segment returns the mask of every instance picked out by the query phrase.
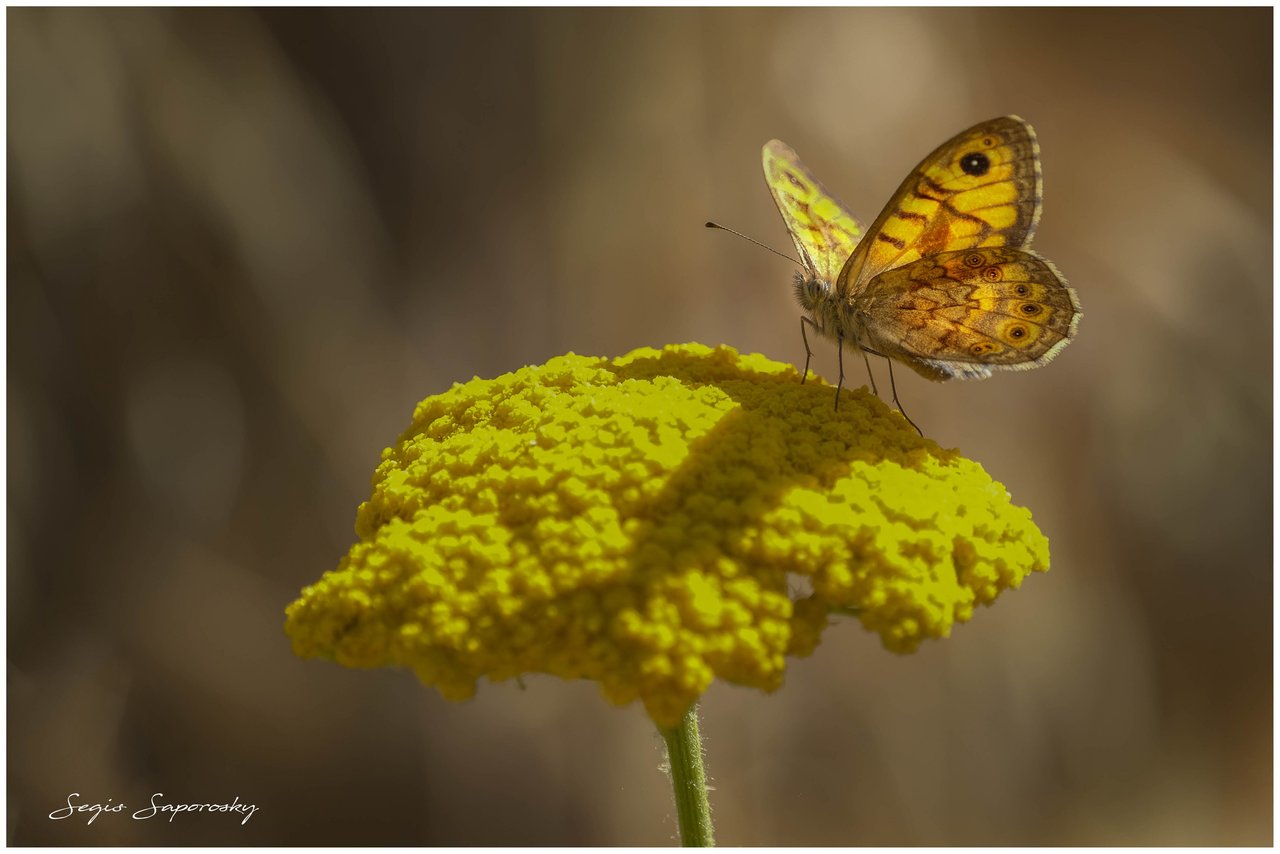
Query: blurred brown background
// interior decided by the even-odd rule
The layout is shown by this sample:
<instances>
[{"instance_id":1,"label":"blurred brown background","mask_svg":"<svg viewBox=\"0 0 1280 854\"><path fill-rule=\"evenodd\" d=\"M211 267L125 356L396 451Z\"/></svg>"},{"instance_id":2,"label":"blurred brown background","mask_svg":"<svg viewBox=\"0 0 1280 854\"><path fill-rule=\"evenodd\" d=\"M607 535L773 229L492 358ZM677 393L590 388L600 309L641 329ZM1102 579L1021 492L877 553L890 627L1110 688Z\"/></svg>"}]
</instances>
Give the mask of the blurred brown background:
<instances>
[{"instance_id":1,"label":"blurred brown background","mask_svg":"<svg viewBox=\"0 0 1280 854\"><path fill-rule=\"evenodd\" d=\"M282 631L283 607L344 554L378 454L408 422L414 402L473 375L492 376L569 351L613 356L638 346L699 340L792 361L803 358L788 263L701 224L711 217L792 251L760 174L760 145L779 136L867 223L921 155L973 122L1013 111L1033 121L1042 143L1047 203L1035 243L1079 289L1085 314L1078 340L1045 370L940 386L898 371L901 398L929 435L982 462L1051 537L1054 569L912 657L894 657L854 623L837 626L775 696L717 684L703 706L719 840L732 845L1270 843L1272 836L1271 438L1272 434L1272 10L1023 10L993 9L325 11L16 9L8 12L8 840L22 844L669 844L676 834L659 741L639 708L612 709L589 683L483 684L476 700L454 706L400 671L358 672L293 658ZM262 808L244 828L229 816L49 821L72 791L88 802L249 800ZM836 353L822 343L814 366L832 377Z\"/></svg>"}]
</instances>

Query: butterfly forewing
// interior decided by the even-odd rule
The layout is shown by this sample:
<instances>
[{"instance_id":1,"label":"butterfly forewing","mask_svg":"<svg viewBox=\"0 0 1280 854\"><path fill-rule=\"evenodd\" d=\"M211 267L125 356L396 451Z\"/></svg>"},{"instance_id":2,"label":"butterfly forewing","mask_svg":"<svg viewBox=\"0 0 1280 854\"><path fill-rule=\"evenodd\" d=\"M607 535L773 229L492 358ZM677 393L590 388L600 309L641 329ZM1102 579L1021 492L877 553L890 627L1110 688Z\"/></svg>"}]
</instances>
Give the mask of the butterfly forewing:
<instances>
[{"instance_id":1,"label":"butterfly forewing","mask_svg":"<svg viewBox=\"0 0 1280 854\"><path fill-rule=\"evenodd\" d=\"M1053 265L1028 250L994 247L940 253L885 272L870 280L858 300L866 321L866 344L872 349L902 361L930 379L989 377L993 370L1025 370L1045 364L1059 352L1075 333L1080 316L1079 301Z\"/></svg>"},{"instance_id":2,"label":"butterfly forewing","mask_svg":"<svg viewBox=\"0 0 1280 854\"><path fill-rule=\"evenodd\" d=\"M767 183L808 274L819 281L832 284L857 244L862 230L851 214L802 164L793 149L778 140L773 140L764 146L762 154L764 171Z\"/></svg>"},{"instance_id":3,"label":"butterfly forewing","mask_svg":"<svg viewBox=\"0 0 1280 854\"><path fill-rule=\"evenodd\" d=\"M853 300L873 278L883 272L938 253L982 247L1028 246L1040 214L1041 186L1038 146L1031 125L1016 116L1007 116L976 125L943 144L922 161L898 189L839 273L837 290Z\"/></svg>"}]
</instances>

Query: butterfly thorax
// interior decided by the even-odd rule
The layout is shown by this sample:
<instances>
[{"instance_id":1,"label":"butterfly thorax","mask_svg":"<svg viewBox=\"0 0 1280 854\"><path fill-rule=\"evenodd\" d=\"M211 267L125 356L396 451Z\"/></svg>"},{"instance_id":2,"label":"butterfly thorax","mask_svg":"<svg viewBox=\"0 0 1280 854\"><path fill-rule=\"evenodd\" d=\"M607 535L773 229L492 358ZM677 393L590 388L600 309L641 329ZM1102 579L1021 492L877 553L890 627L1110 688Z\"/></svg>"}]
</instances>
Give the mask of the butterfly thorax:
<instances>
[{"instance_id":1,"label":"butterfly thorax","mask_svg":"<svg viewBox=\"0 0 1280 854\"><path fill-rule=\"evenodd\" d=\"M834 340L853 341L857 336L858 326L855 321L853 308L849 301L841 297L831 283L809 272L796 272L794 289L798 301L821 334Z\"/></svg>"}]
</instances>

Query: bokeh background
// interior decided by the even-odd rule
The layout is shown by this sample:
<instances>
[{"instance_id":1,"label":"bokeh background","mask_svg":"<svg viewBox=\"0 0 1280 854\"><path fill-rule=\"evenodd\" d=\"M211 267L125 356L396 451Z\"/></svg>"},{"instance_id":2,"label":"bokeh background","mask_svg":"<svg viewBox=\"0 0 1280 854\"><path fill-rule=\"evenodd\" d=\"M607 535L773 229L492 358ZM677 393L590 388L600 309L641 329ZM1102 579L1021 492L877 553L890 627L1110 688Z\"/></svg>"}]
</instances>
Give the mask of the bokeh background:
<instances>
[{"instance_id":1,"label":"bokeh background","mask_svg":"<svg viewBox=\"0 0 1280 854\"><path fill-rule=\"evenodd\" d=\"M291 656L282 608L344 554L378 454L408 423L415 401L475 375L492 376L569 351L613 356L638 346L699 340L792 361L803 357L787 262L701 224L711 217L791 251L759 172L760 145L779 136L867 223L922 155L970 123L1014 111L1035 123L1043 150L1046 206L1035 243L1079 289L1085 314L1078 339L1048 368L938 386L898 371L901 398L929 435L981 461L1050 536L1054 566L942 641L900 658L848 620L770 696L718 683L703 704L719 840L732 845L1270 843L1272 839L1272 10L900 9L789 10L8 10L8 840L22 844L670 844L676 833L660 742L639 708L610 708L592 686L532 677L451 705L401 671L358 672ZM71 791L87 802L250 800L262 808L244 828L227 816L49 821ZM835 350L822 343L814 367L833 376Z\"/></svg>"}]
</instances>

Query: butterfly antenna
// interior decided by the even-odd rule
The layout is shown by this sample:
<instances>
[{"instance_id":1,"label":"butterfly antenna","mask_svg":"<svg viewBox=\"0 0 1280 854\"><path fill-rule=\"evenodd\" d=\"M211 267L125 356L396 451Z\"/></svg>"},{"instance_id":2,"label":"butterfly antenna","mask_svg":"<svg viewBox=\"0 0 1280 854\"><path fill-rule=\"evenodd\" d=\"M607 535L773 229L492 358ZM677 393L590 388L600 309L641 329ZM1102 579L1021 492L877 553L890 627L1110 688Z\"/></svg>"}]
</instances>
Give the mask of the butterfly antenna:
<instances>
[{"instance_id":1,"label":"butterfly antenna","mask_svg":"<svg viewBox=\"0 0 1280 854\"><path fill-rule=\"evenodd\" d=\"M790 261L798 266L802 266L799 261L775 249L736 230L729 228L714 222L709 221L704 224L707 228L723 230L748 241L781 257Z\"/></svg>"}]
</instances>

